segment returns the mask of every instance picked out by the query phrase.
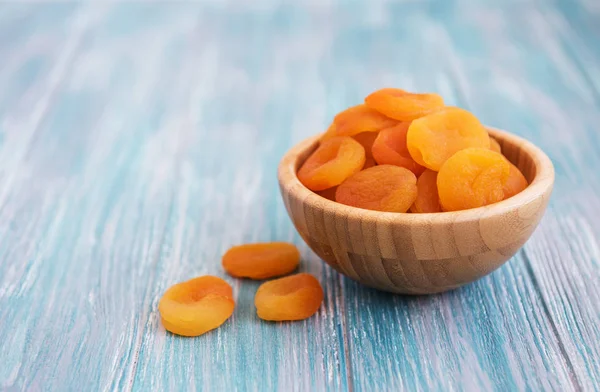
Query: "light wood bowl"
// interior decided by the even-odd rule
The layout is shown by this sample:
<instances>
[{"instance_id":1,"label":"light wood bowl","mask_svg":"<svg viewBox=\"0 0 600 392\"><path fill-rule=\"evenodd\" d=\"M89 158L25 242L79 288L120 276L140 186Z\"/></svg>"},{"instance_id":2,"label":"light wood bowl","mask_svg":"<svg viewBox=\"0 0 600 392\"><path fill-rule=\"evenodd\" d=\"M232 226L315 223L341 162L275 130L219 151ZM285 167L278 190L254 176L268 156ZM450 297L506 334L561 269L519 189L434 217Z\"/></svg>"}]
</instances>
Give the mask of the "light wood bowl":
<instances>
[{"instance_id":1,"label":"light wood bowl","mask_svg":"<svg viewBox=\"0 0 600 392\"><path fill-rule=\"evenodd\" d=\"M313 192L300 183L296 174L299 167L318 145L318 136L307 139L293 148L283 157L278 170L278 178L284 203L296 229L313 251L337 271L367 286L396 293L415 294L437 293L453 289L489 274L511 258L526 242L538 224L546 209L554 182L554 168L549 158L537 147L528 141L504 131L488 128L489 132L501 145L503 154L521 170L530 184L524 191L506 200L487 206L463 211L423 214L379 212L352 207L331 201Z\"/></svg>"}]
</instances>

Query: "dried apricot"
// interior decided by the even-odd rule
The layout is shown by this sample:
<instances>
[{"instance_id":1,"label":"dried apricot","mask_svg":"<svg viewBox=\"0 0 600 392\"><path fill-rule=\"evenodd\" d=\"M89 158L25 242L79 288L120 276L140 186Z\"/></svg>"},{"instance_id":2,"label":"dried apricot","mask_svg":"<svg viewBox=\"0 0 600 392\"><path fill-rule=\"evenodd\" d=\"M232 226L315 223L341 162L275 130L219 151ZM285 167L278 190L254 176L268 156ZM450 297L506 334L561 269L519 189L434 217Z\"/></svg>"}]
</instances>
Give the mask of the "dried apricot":
<instances>
[{"instance_id":1,"label":"dried apricot","mask_svg":"<svg viewBox=\"0 0 600 392\"><path fill-rule=\"evenodd\" d=\"M198 336L218 327L226 321L232 314L235 306L231 286L222 279L214 276L203 276L171 286L160 299L158 307L162 322L166 330L182 336Z\"/></svg>"},{"instance_id":2,"label":"dried apricot","mask_svg":"<svg viewBox=\"0 0 600 392\"><path fill-rule=\"evenodd\" d=\"M374 142L378 135L378 132L365 132L354 135L353 138L362 145L365 150L365 156L368 158L373 157L372 152L372 147Z\"/></svg>"},{"instance_id":3,"label":"dried apricot","mask_svg":"<svg viewBox=\"0 0 600 392\"><path fill-rule=\"evenodd\" d=\"M331 138L337 136L336 128L334 123L332 123L325 132L321 135L320 140L322 142Z\"/></svg>"},{"instance_id":4,"label":"dried apricot","mask_svg":"<svg viewBox=\"0 0 600 392\"><path fill-rule=\"evenodd\" d=\"M323 291L319 281L310 274L302 273L262 283L258 289L255 296L255 304L258 316L262 319L272 321L288 321L305 319L316 313L320 306L323 300Z\"/></svg>"},{"instance_id":5,"label":"dried apricot","mask_svg":"<svg viewBox=\"0 0 600 392\"><path fill-rule=\"evenodd\" d=\"M490 149L498 153L501 153L501 147L498 141L492 137L489 137L490 141Z\"/></svg>"},{"instance_id":6,"label":"dried apricot","mask_svg":"<svg viewBox=\"0 0 600 392\"><path fill-rule=\"evenodd\" d=\"M518 168L513 164L509 162L510 170L508 178L503 188L504 196L505 199L513 196L525 189L529 185L526 179Z\"/></svg>"},{"instance_id":7,"label":"dried apricot","mask_svg":"<svg viewBox=\"0 0 600 392\"><path fill-rule=\"evenodd\" d=\"M417 175L423 172L425 168L414 161L410 155L407 146L407 133L410 122L402 122L397 125L380 131L372 146L373 157L378 164L388 164L407 168Z\"/></svg>"},{"instance_id":8,"label":"dried apricot","mask_svg":"<svg viewBox=\"0 0 600 392\"><path fill-rule=\"evenodd\" d=\"M258 243L235 246L229 249L222 257L222 264L227 273L235 277L255 279L265 279L288 274L297 268L300 258L300 254L297 248L293 244L282 242L270 242L268 243Z\"/></svg>"},{"instance_id":9,"label":"dried apricot","mask_svg":"<svg viewBox=\"0 0 600 392\"><path fill-rule=\"evenodd\" d=\"M504 198L503 188L509 177L510 167L509 163L502 155L487 148L469 148L457 152L444 163L438 174L437 181L440 203L444 211L454 211L480 207L500 201Z\"/></svg>"},{"instance_id":10,"label":"dried apricot","mask_svg":"<svg viewBox=\"0 0 600 392\"><path fill-rule=\"evenodd\" d=\"M371 157L367 158L366 159L362 169L364 170L377 165L376 161Z\"/></svg>"},{"instance_id":11,"label":"dried apricot","mask_svg":"<svg viewBox=\"0 0 600 392\"><path fill-rule=\"evenodd\" d=\"M361 144L350 137L335 137L322 142L319 146L304 163L298 172L298 178L306 187L314 191L320 191L338 185L355 173L361 170L365 162L365 152Z\"/></svg>"},{"instance_id":12,"label":"dried apricot","mask_svg":"<svg viewBox=\"0 0 600 392\"><path fill-rule=\"evenodd\" d=\"M362 169L365 169L376 165L372 152L372 148L373 144L379 133L377 132L364 132L353 136L353 138L362 145L365 150L365 155L366 159Z\"/></svg>"},{"instance_id":13,"label":"dried apricot","mask_svg":"<svg viewBox=\"0 0 600 392\"><path fill-rule=\"evenodd\" d=\"M340 203L360 208L380 211L399 212L406 212L414 202L417 196L416 176L406 168L390 165L379 165L360 171L342 183L338 188L336 194L336 201Z\"/></svg>"},{"instance_id":14,"label":"dried apricot","mask_svg":"<svg viewBox=\"0 0 600 392\"><path fill-rule=\"evenodd\" d=\"M332 201L335 201L335 195L337 188L338 187L333 187L321 191L317 191L316 193L323 197Z\"/></svg>"},{"instance_id":15,"label":"dried apricot","mask_svg":"<svg viewBox=\"0 0 600 392\"><path fill-rule=\"evenodd\" d=\"M370 94L365 100L365 104L370 108L391 118L402 121L411 121L443 108L445 103L440 95L431 93L423 94L411 93L400 89L392 88L384 88Z\"/></svg>"},{"instance_id":16,"label":"dried apricot","mask_svg":"<svg viewBox=\"0 0 600 392\"><path fill-rule=\"evenodd\" d=\"M439 196L437 186L437 177L438 173L427 169L419 177L417 181L417 191L418 189L417 197L410 209L411 212L420 213L430 213L441 212L441 208L439 200Z\"/></svg>"},{"instance_id":17,"label":"dried apricot","mask_svg":"<svg viewBox=\"0 0 600 392\"><path fill-rule=\"evenodd\" d=\"M413 121L409 127L407 135L407 146L412 158L419 164L435 171L439 171L443 163L454 154L462 149L479 147L484 148L489 148L490 144L487 131L475 116L466 110L454 107L449 107Z\"/></svg>"},{"instance_id":18,"label":"dried apricot","mask_svg":"<svg viewBox=\"0 0 600 392\"><path fill-rule=\"evenodd\" d=\"M351 136L365 132L376 132L382 129L395 125L398 122L370 108L363 104L361 104L345 110L336 115L334 119L334 123L336 127L337 136Z\"/></svg>"}]
</instances>

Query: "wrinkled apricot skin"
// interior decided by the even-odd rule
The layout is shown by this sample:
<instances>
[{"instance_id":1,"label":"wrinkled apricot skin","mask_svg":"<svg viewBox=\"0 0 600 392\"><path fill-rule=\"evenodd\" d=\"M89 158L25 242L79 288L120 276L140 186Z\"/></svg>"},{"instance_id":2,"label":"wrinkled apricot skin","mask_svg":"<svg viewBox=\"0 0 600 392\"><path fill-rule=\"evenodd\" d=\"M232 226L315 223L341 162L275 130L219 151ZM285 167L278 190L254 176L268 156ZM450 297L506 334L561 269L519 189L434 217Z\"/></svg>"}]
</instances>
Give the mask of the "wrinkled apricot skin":
<instances>
[{"instance_id":1,"label":"wrinkled apricot skin","mask_svg":"<svg viewBox=\"0 0 600 392\"><path fill-rule=\"evenodd\" d=\"M507 180L503 187L504 199L509 198L519 193L527 187L528 183L526 179L521 172L516 166L509 162L510 168L510 172Z\"/></svg>"},{"instance_id":2,"label":"wrinkled apricot skin","mask_svg":"<svg viewBox=\"0 0 600 392\"><path fill-rule=\"evenodd\" d=\"M437 188L437 177L438 173L430 170L425 170L419 177L417 181L417 191L418 189L417 197L410 209L411 212L420 213L434 213L442 211L439 200L439 196Z\"/></svg>"},{"instance_id":3,"label":"wrinkled apricot skin","mask_svg":"<svg viewBox=\"0 0 600 392\"><path fill-rule=\"evenodd\" d=\"M171 286L160 299L158 307L162 323L166 330L181 336L199 336L222 325L232 314L235 306L231 286L221 279L214 276L203 276Z\"/></svg>"},{"instance_id":4,"label":"wrinkled apricot skin","mask_svg":"<svg viewBox=\"0 0 600 392\"><path fill-rule=\"evenodd\" d=\"M469 148L457 152L445 162L438 173L437 182L440 203L444 211L455 211L479 207L498 202L504 199L504 193L503 188L509 177L510 167L509 163L502 155L487 148Z\"/></svg>"},{"instance_id":5,"label":"wrinkled apricot skin","mask_svg":"<svg viewBox=\"0 0 600 392\"><path fill-rule=\"evenodd\" d=\"M406 212L414 202L417 196L416 176L406 168L390 165L379 165L362 171L349 178L337 188L336 195L336 201L343 204L355 207L378 211L399 212Z\"/></svg>"},{"instance_id":6,"label":"wrinkled apricot skin","mask_svg":"<svg viewBox=\"0 0 600 392\"><path fill-rule=\"evenodd\" d=\"M336 130L338 136L353 136L365 132L376 132L382 129L395 125L398 122L370 108L363 104L361 104L347 109L336 115L334 119Z\"/></svg>"},{"instance_id":7,"label":"wrinkled apricot skin","mask_svg":"<svg viewBox=\"0 0 600 392\"><path fill-rule=\"evenodd\" d=\"M296 269L300 260L300 254L297 248L293 244L282 242L271 242L267 243L258 243L235 246L229 249L222 257L222 265L226 272L232 276L240 278L247 278L261 280L288 274Z\"/></svg>"},{"instance_id":8,"label":"wrinkled apricot skin","mask_svg":"<svg viewBox=\"0 0 600 392\"><path fill-rule=\"evenodd\" d=\"M458 151L467 148L490 148L490 143L487 131L474 115L463 109L452 107L448 107L414 121L410 124L407 134L407 146L411 156L417 163L434 171L439 171L444 162Z\"/></svg>"},{"instance_id":9,"label":"wrinkled apricot skin","mask_svg":"<svg viewBox=\"0 0 600 392\"><path fill-rule=\"evenodd\" d=\"M444 104L443 98L437 94L419 94L407 92L403 90L394 88L385 88L372 93L366 97L365 104L370 108L391 118L401 121L410 121L419 118L443 108Z\"/></svg>"},{"instance_id":10,"label":"wrinkled apricot skin","mask_svg":"<svg viewBox=\"0 0 600 392\"><path fill-rule=\"evenodd\" d=\"M372 146L372 153L375 160L379 165L388 164L403 167L408 169L418 176L426 169L414 161L410 155L407 146L407 133L410 122L402 122L397 125L380 131Z\"/></svg>"},{"instance_id":11,"label":"wrinkled apricot skin","mask_svg":"<svg viewBox=\"0 0 600 392\"><path fill-rule=\"evenodd\" d=\"M498 153L501 153L501 147L497 140L492 137L489 137L490 141L490 149Z\"/></svg>"},{"instance_id":12,"label":"wrinkled apricot skin","mask_svg":"<svg viewBox=\"0 0 600 392\"><path fill-rule=\"evenodd\" d=\"M310 317L317 312L323 300L324 295L323 290L318 280L309 274L302 273L262 283L258 289L255 296L255 304L259 318L269 321L287 321L302 320Z\"/></svg>"},{"instance_id":13,"label":"wrinkled apricot skin","mask_svg":"<svg viewBox=\"0 0 600 392\"><path fill-rule=\"evenodd\" d=\"M304 163L298 172L298 178L306 187L314 191L324 190L338 185L355 173L361 170L365 162L365 152L361 144L350 137L335 137L322 142L319 146L313 153Z\"/></svg>"}]
</instances>

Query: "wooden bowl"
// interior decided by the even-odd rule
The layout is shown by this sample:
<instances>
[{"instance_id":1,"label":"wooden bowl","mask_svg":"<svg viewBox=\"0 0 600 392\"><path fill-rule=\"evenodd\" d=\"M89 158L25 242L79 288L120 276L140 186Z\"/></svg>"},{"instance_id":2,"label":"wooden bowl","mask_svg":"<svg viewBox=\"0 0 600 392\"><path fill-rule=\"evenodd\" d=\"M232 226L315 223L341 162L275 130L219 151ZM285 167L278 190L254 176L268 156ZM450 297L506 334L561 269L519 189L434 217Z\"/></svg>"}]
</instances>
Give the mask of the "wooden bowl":
<instances>
[{"instance_id":1,"label":"wooden bowl","mask_svg":"<svg viewBox=\"0 0 600 392\"><path fill-rule=\"evenodd\" d=\"M554 170L550 159L537 147L528 141L504 131L488 128L490 134L499 141L504 155L522 171L530 184L524 191L506 200L487 206L463 211L421 214L379 212L348 206L331 201L313 192L300 183L296 174L299 167L318 145L318 136L307 139L293 148L283 157L278 170L280 189L287 211L299 233L313 251L337 271L365 285L386 291L409 294L426 294L451 290L489 274L511 258L526 242L538 224L546 209L554 182Z\"/></svg>"}]
</instances>

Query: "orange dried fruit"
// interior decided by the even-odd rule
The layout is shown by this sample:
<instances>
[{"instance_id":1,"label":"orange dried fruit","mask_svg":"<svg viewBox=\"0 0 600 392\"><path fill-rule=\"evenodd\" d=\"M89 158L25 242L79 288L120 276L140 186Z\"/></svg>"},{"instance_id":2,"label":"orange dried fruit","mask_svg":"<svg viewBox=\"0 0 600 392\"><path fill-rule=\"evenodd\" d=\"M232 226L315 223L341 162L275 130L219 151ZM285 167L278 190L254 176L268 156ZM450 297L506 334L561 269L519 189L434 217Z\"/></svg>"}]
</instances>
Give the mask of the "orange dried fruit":
<instances>
[{"instance_id":1,"label":"orange dried fruit","mask_svg":"<svg viewBox=\"0 0 600 392\"><path fill-rule=\"evenodd\" d=\"M306 187L314 191L324 190L338 185L355 173L361 170L365 162L365 152L361 144L350 137L335 137L322 142L319 146L308 158L301 167L298 172L298 178Z\"/></svg>"},{"instance_id":2,"label":"orange dried fruit","mask_svg":"<svg viewBox=\"0 0 600 392\"><path fill-rule=\"evenodd\" d=\"M222 279L214 276L202 276L171 286L160 299L158 307L162 323L167 331L184 336L198 336L218 327L224 323L232 314L235 306L231 286Z\"/></svg>"},{"instance_id":3,"label":"orange dried fruit","mask_svg":"<svg viewBox=\"0 0 600 392\"><path fill-rule=\"evenodd\" d=\"M377 165L376 161L371 157L367 158L366 159L362 169L364 170Z\"/></svg>"},{"instance_id":4,"label":"orange dried fruit","mask_svg":"<svg viewBox=\"0 0 600 392\"><path fill-rule=\"evenodd\" d=\"M289 321L306 319L317 312L323 300L323 291L319 281L310 274L301 273L298 274L274 280L263 283L258 289L255 296L255 304L259 318L270 321Z\"/></svg>"},{"instance_id":5,"label":"orange dried fruit","mask_svg":"<svg viewBox=\"0 0 600 392\"><path fill-rule=\"evenodd\" d=\"M504 199L511 197L519 193L527 187L528 183L526 179L520 170L513 164L509 162L510 170L508 178L503 188L504 195Z\"/></svg>"},{"instance_id":6,"label":"orange dried fruit","mask_svg":"<svg viewBox=\"0 0 600 392\"><path fill-rule=\"evenodd\" d=\"M379 165L361 171L349 178L338 187L336 194L336 201L340 203L360 208L380 211L399 212L406 212L414 202L417 196L416 176L406 168L390 165Z\"/></svg>"},{"instance_id":7,"label":"orange dried fruit","mask_svg":"<svg viewBox=\"0 0 600 392\"><path fill-rule=\"evenodd\" d=\"M500 144L498 142L495 138L491 137L489 137L490 141L490 149L498 153L502 153Z\"/></svg>"},{"instance_id":8,"label":"orange dried fruit","mask_svg":"<svg viewBox=\"0 0 600 392\"><path fill-rule=\"evenodd\" d=\"M425 168L414 161L409 152L407 146L407 134L410 122L402 122L394 126L380 131L372 146L373 157L378 164L388 164L407 168L417 175L421 174Z\"/></svg>"},{"instance_id":9,"label":"orange dried fruit","mask_svg":"<svg viewBox=\"0 0 600 392\"><path fill-rule=\"evenodd\" d=\"M411 212L420 213L433 213L442 211L439 200L439 196L437 186L437 179L438 173L428 169L427 168L419 177L417 181L417 191L418 189L417 197L410 209Z\"/></svg>"},{"instance_id":10,"label":"orange dried fruit","mask_svg":"<svg viewBox=\"0 0 600 392\"><path fill-rule=\"evenodd\" d=\"M419 118L443 108L445 103L440 95L431 93L422 94L412 93L400 89L392 88L385 88L374 92L365 98L365 104L370 108L388 117L401 121L410 121Z\"/></svg>"},{"instance_id":11,"label":"orange dried fruit","mask_svg":"<svg viewBox=\"0 0 600 392\"><path fill-rule=\"evenodd\" d=\"M247 278L260 280L288 274L297 268L300 258L300 254L297 248L292 244L284 242L270 242L266 243L260 243L246 244L232 247L222 256L222 267L232 276L240 278Z\"/></svg>"},{"instance_id":12,"label":"orange dried fruit","mask_svg":"<svg viewBox=\"0 0 600 392\"><path fill-rule=\"evenodd\" d=\"M365 150L365 154L366 158L373 157L372 151L372 147L379 133L377 132L365 132L354 135L353 138L362 145Z\"/></svg>"},{"instance_id":13,"label":"orange dried fruit","mask_svg":"<svg viewBox=\"0 0 600 392\"><path fill-rule=\"evenodd\" d=\"M316 193L323 197L332 201L335 201L335 195L337 188L338 187L333 187L321 191L317 191Z\"/></svg>"},{"instance_id":14,"label":"orange dried fruit","mask_svg":"<svg viewBox=\"0 0 600 392\"><path fill-rule=\"evenodd\" d=\"M334 123L332 123L325 132L321 135L320 140L322 142L331 138L337 136L336 128Z\"/></svg>"},{"instance_id":15,"label":"orange dried fruit","mask_svg":"<svg viewBox=\"0 0 600 392\"><path fill-rule=\"evenodd\" d=\"M490 143L487 131L475 116L466 110L454 107L449 107L413 121L409 127L407 135L407 146L411 156L418 164L438 172L445 161L459 151L466 148L490 148Z\"/></svg>"},{"instance_id":16,"label":"orange dried fruit","mask_svg":"<svg viewBox=\"0 0 600 392\"><path fill-rule=\"evenodd\" d=\"M345 110L336 115L334 119L336 130L338 136L351 136L366 132L376 132L384 128L390 127L398 122L370 108L363 104L361 104Z\"/></svg>"},{"instance_id":17,"label":"orange dried fruit","mask_svg":"<svg viewBox=\"0 0 600 392\"><path fill-rule=\"evenodd\" d=\"M365 150L365 155L366 159L362 169L365 169L376 165L372 152L372 148L373 144L379 133L377 132L364 132L353 136L353 138L362 145Z\"/></svg>"},{"instance_id":18,"label":"orange dried fruit","mask_svg":"<svg viewBox=\"0 0 600 392\"><path fill-rule=\"evenodd\" d=\"M437 181L440 203L444 211L455 211L485 206L503 200L504 196L503 188L509 177L510 167L509 163L502 155L487 148L469 148L457 152L445 162L438 173Z\"/></svg>"}]
</instances>

